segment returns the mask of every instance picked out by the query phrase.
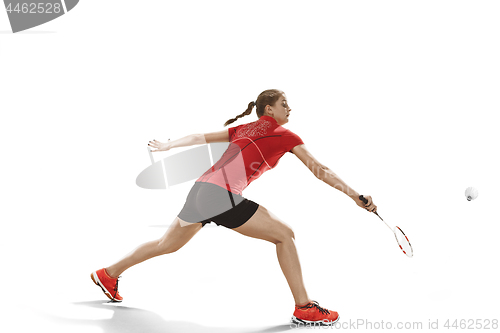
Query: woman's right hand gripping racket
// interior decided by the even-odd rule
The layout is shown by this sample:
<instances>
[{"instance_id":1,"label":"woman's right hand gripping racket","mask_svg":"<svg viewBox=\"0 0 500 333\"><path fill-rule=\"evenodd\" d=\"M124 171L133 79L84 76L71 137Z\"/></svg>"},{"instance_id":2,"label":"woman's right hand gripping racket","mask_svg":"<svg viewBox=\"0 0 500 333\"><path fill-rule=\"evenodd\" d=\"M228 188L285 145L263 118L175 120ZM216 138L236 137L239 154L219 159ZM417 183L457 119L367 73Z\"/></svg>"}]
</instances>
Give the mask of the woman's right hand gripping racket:
<instances>
[{"instance_id":1,"label":"woman's right hand gripping racket","mask_svg":"<svg viewBox=\"0 0 500 333\"><path fill-rule=\"evenodd\" d=\"M376 210L373 211L387 226L394 234L401 250L409 257L411 258L413 255L413 250L408 238L401 229L397 226L393 228L390 227L378 214ZM365 205L368 204L368 200L362 195L360 195L359 198Z\"/></svg>"}]
</instances>

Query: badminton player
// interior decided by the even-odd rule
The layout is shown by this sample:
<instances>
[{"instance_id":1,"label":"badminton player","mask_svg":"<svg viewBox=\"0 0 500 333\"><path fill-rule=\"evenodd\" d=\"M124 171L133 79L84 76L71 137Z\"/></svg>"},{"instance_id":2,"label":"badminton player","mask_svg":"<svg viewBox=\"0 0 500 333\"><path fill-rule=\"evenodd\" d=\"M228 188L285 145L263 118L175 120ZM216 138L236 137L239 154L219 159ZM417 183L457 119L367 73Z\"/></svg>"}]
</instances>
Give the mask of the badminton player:
<instances>
[{"instance_id":1,"label":"badminton player","mask_svg":"<svg viewBox=\"0 0 500 333\"><path fill-rule=\"evenodd\" d=\"M242 191L267 170L274 168L285 153L290 152L299 158L317 178L349 196L360 207L372 212L377 209L370 196L364 196L369 202L365 205L359 198L359 194L351 188L327 167L320 163L306 148L300 137L282 126L288 123L291 111L284 92L273 89L263 91L254 102L249 103L247 110L236 117L227 121L225 127L240 118L250 114L255 106L259 120L213 133L191 135L181 139L164 143L154 140L147 145L154 148L153 152L164 151L177 147L216 142L229 142L229 146L218 162L197 180L189 193L184 206L162 238L142 244L122 259L114 264L91 273L91 278L111 300L119 302L123 300L118 291L118 278L128 268L153 257L174 252L180 249L207 223L213 222L247 236L275 243L279 263L295 300L295 310L292 317L292 323L331 325L339 319L338 313L319 306L318 302L310 300L304 285L301 268L294 240L294 233L290 226L281 220L263 206L243 197ZM285 192L279 195L285 197Z\"/></svg>"}]
</instances>

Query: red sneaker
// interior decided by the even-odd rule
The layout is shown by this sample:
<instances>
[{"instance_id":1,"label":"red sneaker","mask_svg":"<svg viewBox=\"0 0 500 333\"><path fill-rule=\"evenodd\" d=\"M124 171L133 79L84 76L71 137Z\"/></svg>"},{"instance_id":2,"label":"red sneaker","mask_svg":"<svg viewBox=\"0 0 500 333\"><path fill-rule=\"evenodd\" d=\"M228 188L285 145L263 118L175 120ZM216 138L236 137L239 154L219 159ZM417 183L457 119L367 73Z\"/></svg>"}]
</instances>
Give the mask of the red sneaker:
<instances>
[{"instance_id":1,"label":"red sneaker","mask_svg":"<svg viewBox=\"0 0 500 333\"><path fill-rule=\"evenodd\" d=\"M312 326L310 325L329 326L335 324L339 319L338 313L330 310L325 309L319 306L318 302L312 301L304 306L295 306L295 310L291 319L292 323L299 324L297 325Z\"/></svg>"},{"instance_id":2,"label":"red sneaker","mask_svg":"<svg viewBox=\"0 0 500 333\"><path fill-rule=\"evenodd\" d=\"M91 273L91 278L96 285L98 285L109 299L114 302L120 302L124 299L118 294L118 278L112 278L109 276L104 268L100 269Z\"/></svg>"}]
</instances>

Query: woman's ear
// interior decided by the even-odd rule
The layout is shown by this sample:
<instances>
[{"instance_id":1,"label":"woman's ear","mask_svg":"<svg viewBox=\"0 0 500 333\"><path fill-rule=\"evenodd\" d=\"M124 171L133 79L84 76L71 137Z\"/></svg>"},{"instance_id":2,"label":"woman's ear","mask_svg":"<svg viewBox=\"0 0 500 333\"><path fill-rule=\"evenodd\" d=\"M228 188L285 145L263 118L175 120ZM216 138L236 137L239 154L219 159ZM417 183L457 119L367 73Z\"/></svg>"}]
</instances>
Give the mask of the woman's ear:
<instances>
[{"instance_id":1,"label":"woman's ear","mask_svg":"<svg viewBox=\"0 0 500 333\"><path fill-rule=\"evenodd\" d=\"M273 111L271 109L270 105L266 105L265 110L265 114L267 114L267 115L272 117L273 115Z\"/></svg>"}]
</instances>

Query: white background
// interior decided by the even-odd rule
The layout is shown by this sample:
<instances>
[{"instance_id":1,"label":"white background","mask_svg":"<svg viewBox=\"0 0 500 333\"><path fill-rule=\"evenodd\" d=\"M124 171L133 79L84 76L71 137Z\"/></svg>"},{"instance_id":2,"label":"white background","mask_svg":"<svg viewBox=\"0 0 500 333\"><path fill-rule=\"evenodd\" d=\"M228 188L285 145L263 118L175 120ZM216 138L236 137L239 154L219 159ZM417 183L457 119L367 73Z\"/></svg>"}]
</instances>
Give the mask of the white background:
<instances>
[{"instance_id":1,"label":"white background","mask_svg":"<svg viewBox=\"0 0 500 333\"><path fill-rule=\"evenodd\" d=\"M147 190L136 187L135 178L150 162L145 146L150 139L165 141L190 134L220 131L224 122L240 113L265 89L276 88L286 92L292 111L288 127L302 138L311 152L358 192L372 196L383 219L402 228L413 244L415 255L409 260L397 247L394 237L377 217L357 207L348 197L317 180L291 153L284 156L278 166L249 187L244 195L268 208L294 229L308 295L325 307L340 312L341 322L370 321L373 325L421 322L424 329L437 320L441 329L447 319L499 319L498 225L498 121L500 77L500 5L494 1L306 1L86 1L59 19L21 33L12 34L6 12L0 9L0 105L1 193L2 323L12 332L126 332L174 331L205 332L277 332L288 330L295 303L278 263L274 244L243 236L225 228L208 225L177 253L150 260L127 271L120 281L121 305L111 305L89 278L90 272L113 263L141 243L160 237L179 211L192 184L179 185L168 190ZM479 198L468 203L463 192L471 185L479 190ZM238 121L235 125L258 119L253 114ZM157 161L171 153L155 154Z\"/></svg>"}]
</instances>

